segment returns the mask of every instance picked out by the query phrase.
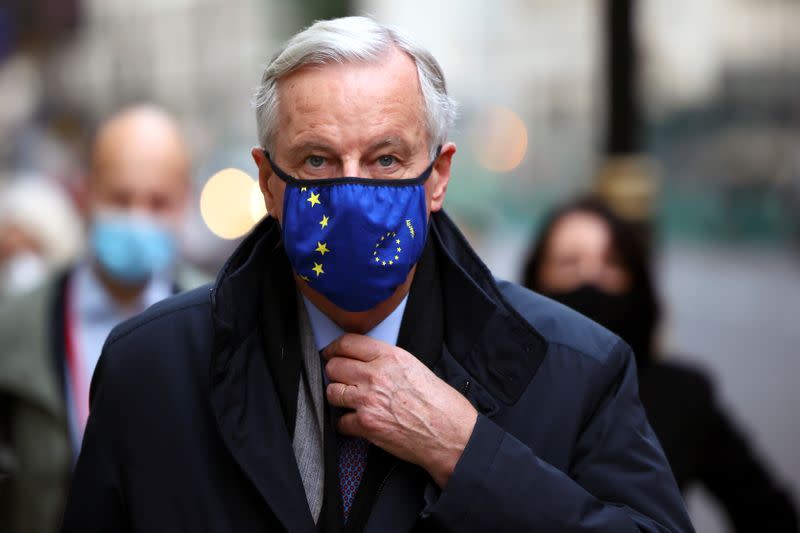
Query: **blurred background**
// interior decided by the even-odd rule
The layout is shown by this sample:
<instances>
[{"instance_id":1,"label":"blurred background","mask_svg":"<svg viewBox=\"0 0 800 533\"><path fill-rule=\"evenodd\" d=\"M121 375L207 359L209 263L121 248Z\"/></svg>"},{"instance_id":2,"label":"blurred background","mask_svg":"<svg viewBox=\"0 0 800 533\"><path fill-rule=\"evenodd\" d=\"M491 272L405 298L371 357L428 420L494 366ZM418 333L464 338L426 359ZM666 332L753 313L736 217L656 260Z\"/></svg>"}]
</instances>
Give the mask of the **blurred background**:
<instances>
[{"instance_id":1,"label":"blurred background","mask_svg":"<svg viewBox=\"0 0 800 533\"><path fill-rule=\"evenodd\" d=\"M746 430L752 446L800 504L800 390L795 383L800 374L800 58L800 1L794 0L500 0L494 1L282 0L5 0L0 6L0 187L28 180L51 180L79 209L88 143L95 125L125 104L147 101L162 105L177 115L192 145L195 200L182 243L185 258L212 274L240 239L263 214L249 151L256 141L251 98L263 68L280 42L318 18L365 13L405 29L433 52L444 68L452 95L461 103L461 117L453 136L459 147L447 209L497 276L518 280L526 251L543 213L578 191L597 190L648 235L657 259L659 288L668 309L664 340L670 350L713 374L720 401ZM727 531L726 518L700 489L689 492L689 508L699 532Z\"/></svg>"}]
</instances>

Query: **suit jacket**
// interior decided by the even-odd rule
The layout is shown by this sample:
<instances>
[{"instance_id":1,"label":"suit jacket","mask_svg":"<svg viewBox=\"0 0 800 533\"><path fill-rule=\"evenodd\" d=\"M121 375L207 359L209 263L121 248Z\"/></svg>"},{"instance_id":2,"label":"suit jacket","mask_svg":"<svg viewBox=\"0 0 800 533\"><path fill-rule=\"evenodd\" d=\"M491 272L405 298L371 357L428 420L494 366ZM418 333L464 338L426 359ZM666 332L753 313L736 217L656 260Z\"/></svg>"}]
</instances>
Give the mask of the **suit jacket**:
<instances>
[{"instance_id":1,"label":"suit jacket","mask_svg":"<svg viewBox=\"0 0 800 533\"><path fill-rule=\"evenodd\" d=\"M65 343L64 336L65 292L71 269L60 273L33 291L2 302L0 306L0 444L5 460L0 467L0 530L9 533L51 533L57 530L61 520L73 464L73 452L67 420L64 373ZM205 281L195 270L183 266L178 269L175 288L192 288Z\"/></svg>"},{"instance_id":2,"label":"suit jacket","mask_svg":"<svg viewBox=\"0 0 800 533\"><path fill-rule=\"evenodd\" d=\"M704 485L724 507L736 533L753 533L767 531L774 533L794 533L798 531L797 515L789 497L774 481L756 456L743 435L715 400L710 380L698 370L672 363L655 362L644 364L640 371L640 394L650 421L665 451L681 490L696 482Z\"/></svg>"},{"instance_id":3,"label":"suit jacket","mask_svg":"<svg viewBox=\"0 0 800 533\"><path fill-rule=\"evenodd\" d=\"M470 439L444 491L416 466L398 460L378 485L363 530L378 532L407 531L553 531L658 532L692 530L678 489L661 448L646 419L638 397L636 373L631 350L615 336L571 310L510 283L495 281L443 212L431 216L430 235L438 257L442 295L443 343L431 366L437 375L463 394L481 413ZM222 270L215 284L165 301L115 329L108 339L92 384L91 413L70 494L62 532L113 531L313 532L317 530L309 511L269 362L259 323L272 303L261 295L285 289L291 278L275 281L264 275L273 263L286 261L277 224L268 218L251 233ZM297 357L290 350L281 357Z\"/></svg>"}]
</instances>

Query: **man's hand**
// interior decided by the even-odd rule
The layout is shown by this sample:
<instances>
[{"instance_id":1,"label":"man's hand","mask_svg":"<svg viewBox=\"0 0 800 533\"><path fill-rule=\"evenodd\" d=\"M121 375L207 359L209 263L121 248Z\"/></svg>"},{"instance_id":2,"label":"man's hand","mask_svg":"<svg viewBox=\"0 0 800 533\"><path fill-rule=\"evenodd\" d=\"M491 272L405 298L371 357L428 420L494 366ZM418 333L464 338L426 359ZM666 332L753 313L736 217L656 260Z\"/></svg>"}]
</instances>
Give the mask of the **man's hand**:
<instances>
[{"instance_id":1,"label":"man's hand","mask_svg":"<svg viewBox=\"0 0 800 533\"><path fill-rule=\"evenodd\" d=\"M322 352L327 361L326 370L330 381L326 393L329 404L354 410L343 415L338 422L338 431L347 435L363 437L400 459L419 465L426 470L440 487L444 488L469 439L477 419L477 412L465 397L440 379L413 355L395 346L360 335L346 333L326 347Z\"/></svg>"}]
</instances>

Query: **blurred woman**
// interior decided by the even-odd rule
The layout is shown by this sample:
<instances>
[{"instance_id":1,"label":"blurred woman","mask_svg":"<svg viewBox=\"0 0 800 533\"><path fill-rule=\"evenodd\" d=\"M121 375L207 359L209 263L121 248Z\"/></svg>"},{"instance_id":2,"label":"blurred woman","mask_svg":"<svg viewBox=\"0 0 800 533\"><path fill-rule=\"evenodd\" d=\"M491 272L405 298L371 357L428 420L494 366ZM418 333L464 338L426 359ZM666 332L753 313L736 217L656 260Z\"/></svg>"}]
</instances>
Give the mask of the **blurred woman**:
<instances>
[{"instance_id":1,"label":"blurred woman","mask_svg":"<svg viewBox=\"0 0 800 533\"><path fill-rule=\"evenodd\" d=\"M716 402L710 380L698 370L659 360L656 342L656 335L660 317L660 308L651 276L648 253L637 232L596 198L582 198L558 209L547 219L525 267L524 282L527 287L550 297L584 314L621 336L635 351L639 371L640 395L652 426L660 440L680 487L684 491L693 483L702 483L723 506L736 532L797 532L797 516L789 498L773 481L753 453L743 436Z\"/></svg>"}]
</instances>

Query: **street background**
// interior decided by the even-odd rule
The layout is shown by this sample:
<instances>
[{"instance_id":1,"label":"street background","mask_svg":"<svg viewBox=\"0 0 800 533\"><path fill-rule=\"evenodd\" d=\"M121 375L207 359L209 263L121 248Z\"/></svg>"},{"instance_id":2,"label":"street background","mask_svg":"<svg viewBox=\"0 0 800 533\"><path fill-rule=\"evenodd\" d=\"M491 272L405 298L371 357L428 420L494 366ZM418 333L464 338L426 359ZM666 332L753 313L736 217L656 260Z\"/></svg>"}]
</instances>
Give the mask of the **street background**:
<instances>
[{"instance_id":1,"label":"street background","mask_svg":"<svg viewBox=\"0 0 800 533\"><path fill-rule=\"evenodd\" d=\"M184 256L212 274L262 214L249 150L256 142L251 96L277 44L316 19L347 14L371 14L380 21L401 26L430 49L443 65L451 93L461 104L461 117L453 136L459 147L446 207L496 275L517 281L526 252L542 214L577 192L597 189L609 175L622 176L622 206L648 230L658 262L658 281L668 312L663 334L667 354L707 369L713 377L719 398L748 434L755 448L800 506L800 389L795 385L800 373L800 37L800 2L793 0L444 0L282 1L278 0L9 0L0 7L0 185L33 176L55 180L80 207L87 145L95 124L123 105L150 100L176 113L188 136L193 154L196 200L182 240ZM726 532L726 521L707 494L694 489L687 500L699 532ZM228 197L200 203L201 193L212 178L230 181ZM610 26L611 12L628 14ZM224 172L233 167L250 175ZM612 93L624 96L610 105Z\"/></svg>"}]
</instances>

